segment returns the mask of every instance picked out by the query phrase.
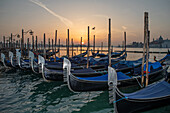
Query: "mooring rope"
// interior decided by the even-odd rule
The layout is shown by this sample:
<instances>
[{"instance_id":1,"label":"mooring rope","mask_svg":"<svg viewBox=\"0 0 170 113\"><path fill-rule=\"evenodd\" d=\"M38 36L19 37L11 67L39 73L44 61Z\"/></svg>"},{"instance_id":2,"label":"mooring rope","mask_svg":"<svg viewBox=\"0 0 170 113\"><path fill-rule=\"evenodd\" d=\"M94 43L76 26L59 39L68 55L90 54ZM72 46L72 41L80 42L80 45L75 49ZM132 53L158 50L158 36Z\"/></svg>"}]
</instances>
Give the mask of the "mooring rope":
<instances>
[{"instance_id":1,"label":"mooring rope","mask_svg":"<svg viewBox=\"0 0 170 113\"><path fill-rule=\"evenodd\" d=\"M134 77L141 88L143 88L143 87L138 80L137 77Z\"/></svg>"},{"instance_id":2,"label":"mooring rope","mask_svg":"<svg viewBox=\"0 0 170 113\"><path fill-rule=\"evenodd\" d=\"M124 97L113 102L114 103L115 103L124 99L125 99L129 98L125 96L126 97Z\"/></svg>"},{"instance_id":3,"label":"mooring rope","mask_svg":"<svg viewBox=\"0 0 170 113\"><path fill-rule=\"evenodd\" d=\"M108 72L106 70L102 71L97 71L100 73L103 75L105 75L103 74Z\"/></svg>"}]
</instances>

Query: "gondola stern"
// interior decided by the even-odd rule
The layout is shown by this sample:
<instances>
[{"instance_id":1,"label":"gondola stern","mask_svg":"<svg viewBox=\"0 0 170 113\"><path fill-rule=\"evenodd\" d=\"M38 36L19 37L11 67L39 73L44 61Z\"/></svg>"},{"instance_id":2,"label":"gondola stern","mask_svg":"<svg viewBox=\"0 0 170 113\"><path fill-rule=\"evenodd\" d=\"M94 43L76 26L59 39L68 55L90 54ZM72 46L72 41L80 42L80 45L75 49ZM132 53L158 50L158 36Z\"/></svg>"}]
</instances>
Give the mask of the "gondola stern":
<instances>
[{"instance_id":1,"label":"gondola stern","mask_svg":"<svg viewBox=\"0 0 170 113\"><path fill-rule=\"evenodd\" d=\"M3 64L6 69L7 67L5 63L5 54L3 53L1 53L1 61Z\"/></svg>"},{"instance_id":2,"label":"gondola stern","mask_svg":"<svg viewBox=\"0 0 170 113\"><path fill-rule=\"evenodd\" d=\"M67 83L69 90L75 93L76 93L72 88L70 80L70 76L72 76L70 70L71 72L71 62L66 58L64 58L63 63L63 70L64 78L63 76L64 82L68 82Z\"/></svg>"},{"instance_id":3,"label":"gondola stern","mask_svg":"<svg viewBox=\"0 0 170 113\"><path fill-rule=\"evenodd\" d=\"M34 73L38 74L39 73L35 71L34 66L34 53L31 51L29 51L29 64L31 68Z\"/></svg>"},{"instance_id":4,"label":"gondola stern","mask_svg":"<svg viewBox=\"0 0 170 113\"><path fill-rule=\"evenodd\" d=\"M115 99L115 92L117 85L117 74L115 69L109 66L108 67L108 80L109 94L109 103L112 104L113 104L113 103Z\"/></svg>"},{"instance_id":5,"label":"gondola stern","mask_svg":"<svg viewBox=\"0 0 170 113\"><path fill-rule=\"evenodd\" d=\"M64 58L63 63L63 81L66 82L68 81L68 78L70 74L71 66L71 62L66 58Z\"/></svg>"},{"instance_id":6,"label":"gondola stern","mask_svg":"<svg viewBox=\"0 0 170 113\"><path fill-rule=\"evenodd\" d=\"M109 103L114 105L114 112L117 113L118 113L116 103L116 95L117 81L117 73L115 69L109 66L108 67L108 79L109 93Z\"/></svg>"},{"instance_id":7,"label":"gondola stern","mask_svg":"<svg viewBox=\"0 0 170 113\"><path fill-rule=\"evenodd\" d=\"M42 76L45 81L48 81L45 76L45 59L40 55L38 55L38 60L39 68L39 72L42 73Z\"/></svg>"},{"instance_id":8,"label":"gondola stern","mask_svg":"<svg viewBox=\"0 0 170 113\"><path fill-rule=\"evenodd\" d=\"M13 54L10 50L9 52L9 59L12 66L13 66Z\"/></svg>"}]
</instances>

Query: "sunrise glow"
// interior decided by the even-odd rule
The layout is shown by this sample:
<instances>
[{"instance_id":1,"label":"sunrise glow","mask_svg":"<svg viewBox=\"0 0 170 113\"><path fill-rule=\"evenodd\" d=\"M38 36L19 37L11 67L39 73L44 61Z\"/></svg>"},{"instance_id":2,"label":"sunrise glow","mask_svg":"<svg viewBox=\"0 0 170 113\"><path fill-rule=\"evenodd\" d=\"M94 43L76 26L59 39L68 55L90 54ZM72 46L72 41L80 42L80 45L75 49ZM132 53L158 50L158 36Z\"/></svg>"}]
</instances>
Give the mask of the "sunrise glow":
<instances>
[{"instance_id":1,"label":"sunrise glow","mask_svg":"<svg viewBox=\"0 0 170 113\"><path fill-rule=\"evenodd\" d=\"M45 33L48 38L54 39L55 35L55 30L57 30L58 40L60 38L61 44L65 44L65 41L67 37L67 29L71 30L70 31L70 38L73 38L75 44L80 44L80 38L83 37L84 42L87 43L87 27L90 26L90 43L92 43L93 35L97 36L96 37L96 45L100 45L102 41L107 46L108 28L108 19L111 18L112 30L111 34L112 38L112 44L117 45L121 44L123 40L123 32L126 31L127 33L127 43L131 43L134 41L139 41L143 42L143 12L148 11L150 15L150 21L149 26L151 31L151 40L158 38L160 35L166 38L170 39L169 27L170 25L170 14L169 16L170 6L169 8L170 1L161 1L149 0L151 1L144 0L140 1L132 0L134 1L120 0L122 1L116 0L19 0L21 1L13 0L1 0L0 3L0 38L1 42L3 36L8 36L12 33L15 34L19 33L20 35L23 28L26 31L30 29L34 30L34 34L38 37L39 41L43 41L43 34ZM31 38L28 33L24 38Z\"/></svg>"}]
</instances>

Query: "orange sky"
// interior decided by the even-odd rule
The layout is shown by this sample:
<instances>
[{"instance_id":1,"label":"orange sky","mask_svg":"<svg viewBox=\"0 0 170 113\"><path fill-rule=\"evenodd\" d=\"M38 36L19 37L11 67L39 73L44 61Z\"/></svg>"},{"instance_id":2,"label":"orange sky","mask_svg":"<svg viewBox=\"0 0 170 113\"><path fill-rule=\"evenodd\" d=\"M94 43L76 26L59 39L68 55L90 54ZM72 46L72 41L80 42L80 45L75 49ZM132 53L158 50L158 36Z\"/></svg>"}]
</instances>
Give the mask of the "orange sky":
<instances>
[{"instance_id":1,"label":"orange sky","mask_svg":"<svg viewBox=\"0 0 170 113\"><path fill-rule=\"evenodd\" d=\"M170 38L169 28L170 26L170 11L170 1L166 0L144 0L140 1L132 0L130 1L124 0L65 0L13 0L0 0L0 32L1 42L3 36L9 36L11 32L14 34L19 33L20 35L23 28L25 31L31 29L34 31L34 35L38 36L39 40L43 40L43 34L46 33L47 38L54 38L55 34L55 30L58 30L58 36L61 40L61 43L65 44L65 41L67 37L67 29L70 29L70 39L73 38L75 44L80 42L80 37L83 37L83 41L87 44L87 27L90 26L90 38L91 44L94 33L96 37L96 45L100 45L102 41L107 46L108 23L108 19L111 18L112 24L112 45L117 45L122 43L123 39L123 32L126 31L127 33L127 43L131 43L134 41L143 41L143 16L145 11L149 11L149 28L151 32L151 40L154 38L158 38L161 34L165 39ZM30 35L25 35L25 38L30 38ZM95 30L91 29L95 26Z\"/></svg>"}]
</instances>

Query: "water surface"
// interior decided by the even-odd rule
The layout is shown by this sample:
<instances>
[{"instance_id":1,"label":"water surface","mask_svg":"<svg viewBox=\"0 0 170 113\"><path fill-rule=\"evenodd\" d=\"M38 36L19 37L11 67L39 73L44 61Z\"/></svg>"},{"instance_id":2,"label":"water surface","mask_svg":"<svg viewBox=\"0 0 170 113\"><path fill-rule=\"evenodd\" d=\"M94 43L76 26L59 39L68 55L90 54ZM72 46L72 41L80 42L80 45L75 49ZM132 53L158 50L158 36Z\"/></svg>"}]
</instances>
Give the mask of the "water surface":
<instances>
[{"instance_id":1,"label":"water surface","mask_svg":"<svg viewBox=\"0 0 170 113\"><path fill-rule=\"evenodd\" d=\"M110 113L114 112L113 106L109 104L108 97L108 91L100 91L90 92L74 93L68 90L67 84L65 84L61 81L49 82L44 81L41 75L34 74L32 71L25 70L25 71L18 69L4 69L4 67L0 65L0 112L3 113L37 113L71 113L77 112L86 113ZM170 106L167 106L159 108L144 112L145 113L168 113L170 110ZM127 59L130 60L134 60L139 58L143 55L139 53L128 53L128 55ZM157 56L158 60L159 59L166 55L164 54L150 54L150 61L153 61L153 56Z\"/></svg>"}]
</instances>

